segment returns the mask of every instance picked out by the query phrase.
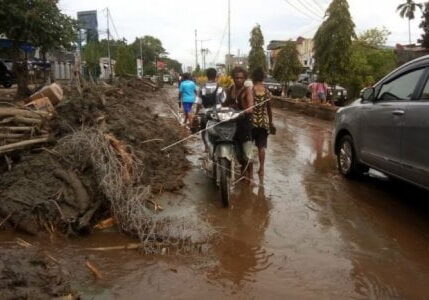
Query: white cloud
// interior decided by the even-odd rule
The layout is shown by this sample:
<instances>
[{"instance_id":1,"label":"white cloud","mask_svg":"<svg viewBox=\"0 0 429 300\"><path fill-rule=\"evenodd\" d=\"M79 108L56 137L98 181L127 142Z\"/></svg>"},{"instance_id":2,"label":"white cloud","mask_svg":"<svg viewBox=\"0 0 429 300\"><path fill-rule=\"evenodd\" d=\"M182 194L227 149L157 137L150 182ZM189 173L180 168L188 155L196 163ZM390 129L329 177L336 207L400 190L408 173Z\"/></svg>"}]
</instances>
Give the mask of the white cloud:
<instances>
[{"instance_id":1,"label":"white cloud","mask_svg":"<svg viewBox=\"0 0 429 300\"><path fill-rule=\"evenodd\" d=\"M109 6L119 37L124 37L131 42L138 36L152 35L161 39L170 56L180 61L186 65L193 65L195 61L194 29L198 29L198 35L200 39L211 39L204 43L204 47L210 49L211 53L208 58L208 62L214 60L216 53L220 50L217 62L222 62L227 50L227 35L220 45L227 21L227 0L210 1L206 0L190 0L184 1L162 0L91 0L60 0L60 7L68 14L76 16L77 11L86 10L99 10L99 30L106 30L105 15L102 10ZM319 22L312 12L309 12L308 8L323 15L323 11L319 9L315 2L323 7L327 7L329 0L231 0L232 16L232 53L235 54L239 48L241 53L249 51L248 39L250 30L257 23L261 25L266 42L276 39L293 39L300 35L311 37L317 29ZM396 11L396 7L406 0L349 0L350 10L358 33L368 28L386 26L392 33L389 40L389 44L402 43L408 43L408 25L407 20L401 19ZM412 40L415 41L420 37L421 31L418 27L421 15L419 11L412 23Z\"/></svg>"}]
</instances>

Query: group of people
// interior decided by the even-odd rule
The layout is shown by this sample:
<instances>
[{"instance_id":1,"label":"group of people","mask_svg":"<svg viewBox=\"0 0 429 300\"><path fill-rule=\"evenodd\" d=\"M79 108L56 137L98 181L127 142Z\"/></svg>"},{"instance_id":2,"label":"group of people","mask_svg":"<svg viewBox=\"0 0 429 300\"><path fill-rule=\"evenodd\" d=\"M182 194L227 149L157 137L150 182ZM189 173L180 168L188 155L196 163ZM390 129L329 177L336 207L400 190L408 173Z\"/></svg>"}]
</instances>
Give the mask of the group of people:
<instances>
[{"instance_id":1,"label":"group of people","mask_svg":"<svg viewBox=\"0 0 429 300\"><path fill-rule=\"evenodd\" d=\"M244 68L237 67L232 70L233 85L227 89L222 88L217 82L217 71L212 68L206 70L208 82L199 88L189 75L185 73L179 86L179 99L185 115L185 119L184 123L193 126L194 112L197 113L202 109L208 109L220 104L225 107L231 107L242 112L242 116L237 119L237 130L235 138L238 148L238 158L242 168L242 175L252 183L253 181L253 144L258 148L259 164L259 169L258 174L262 179L264 175L265 151L269 134L275 134L276 129L273 124L273 117L270 100L271 100L271 94L265 87L263 83L265 76L264 72L262 68L257 69L251 74L252 84L247 85L248 73Z\"/></svg>"}]
</instances>

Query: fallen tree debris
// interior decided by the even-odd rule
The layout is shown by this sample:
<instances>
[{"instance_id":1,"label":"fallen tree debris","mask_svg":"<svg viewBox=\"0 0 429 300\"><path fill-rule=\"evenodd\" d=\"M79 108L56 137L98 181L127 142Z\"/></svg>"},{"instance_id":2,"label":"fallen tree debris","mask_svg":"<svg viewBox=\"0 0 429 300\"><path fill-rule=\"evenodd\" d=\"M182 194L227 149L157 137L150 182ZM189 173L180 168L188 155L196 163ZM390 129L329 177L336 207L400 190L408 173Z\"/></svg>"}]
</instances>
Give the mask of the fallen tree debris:
<instances>
[{"instance_id":1,"label":"fallen tree debris","mask_svg":"<svg viewBox=\"0 0 429 300\"><path fill-rule=\"evenodd\" d=\"M93 251L105 251L124 250L136 250L141 248L143 246L139 243L132 243L128 244L119 246L103 247L93 248L85 248L86 250Z\"/></svg>"},{"instance_id":2,"label":"fallen tree debris","mask_svg":"<svg viewBox=\"0 0 429 300\"><path fill-rule=\"evenodd\" d=\"M85 264L88 268L95 276L97 279L101 279L103 278L102 273L98 270L96 266L87 259L86 258Z\"/></svg>"},{"instance_id":3,"label":"fallen tree debris","mask_svg":"<svg viewBox=\"0 0 429 300\"><path fill-rule=\"evenodd\" d=\"M147 80L129 79L114 85L86 83L80 76L75 78L74 86L65 86L61 91L53 95L45 89L33 95L26 106L0 103L0 199L0 219L2 227L14 228L32 234L45 230L50 234L63 234L72 236L91 232L91 230L107 228L117 224L119 229L139 238L147 244L155 241L156 231L165 226L172 226L170 219L166 222L155 216L164 210L152 197L163 191L175 191L183 186L183 174L188 166L185 147L181 146L170 152L160 152L160 148L177 140L184 133L175 120L161 117L152 112L165 96L162 91L155 92L157 85Z\"/></svg>"}]
</instances>

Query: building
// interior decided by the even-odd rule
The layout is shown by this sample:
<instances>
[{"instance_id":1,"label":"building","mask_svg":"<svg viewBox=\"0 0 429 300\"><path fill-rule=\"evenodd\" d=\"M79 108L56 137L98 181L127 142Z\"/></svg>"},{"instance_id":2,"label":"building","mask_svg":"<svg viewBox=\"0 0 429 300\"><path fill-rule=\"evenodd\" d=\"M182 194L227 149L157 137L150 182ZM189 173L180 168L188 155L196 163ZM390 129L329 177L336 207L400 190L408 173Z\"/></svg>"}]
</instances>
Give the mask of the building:
<instances>
[{"instance_id":1,"label":"building","mask_svg":"<svg viewBox=\"0 0 429 300\"><path fill-rule=\"evenodd\" d=\"M312 39L302 38L304 37L298 37L296 41L293 41L296 45L300 61L306 72L313 72L315 62L314 57L314 43ZM281 49L285 46L287 41L283 40L274 40L269 43L267 47L269 59L270 71L274 68L276 60Z\"/></svg>"},{"instance_id":2,"label":"building","mask_svg":"<svg viewBox=\"0 0 429 300\"><path fill-rule=\"evenodd\" d=\"M225 57L225 65L231 67L231 69L238 66L243 68L248 69L248 65L249 65L248 61L248 57L246 56L236 55L238 56L232 55L228 55L228 53Z\"/></svg>"},{"instance_id":3,"label":"building","mask_svg":"<svg viewBox=\"0 0 429 300\"><path fill-rule=\"evenodd\" d=\"M315 62L314 57L314 44L313 39L307 39L302 37L298 37L296 44L299 56L299 59L302 65L305 69L307 71L313 71Z\"/></svg>"},{"instance_id":4,"label":"building","mask_svg":"<svg viewBox=\"0 0 429 300\"><path fill-rule=\"evenodd\" d=\"M94 11L81 11L77 13L78 22L80 27L83 30L79 30L79 44L81 45L84 40L87 43L91 41L95 42L99 40L98 29L97 10L92 10Z\"/></svg>"},{"instance_id":5,"label":"building","mask_svg":"<svg viewBox=\"0 0 429 300\"><path fill-rule=\"evenodd\" d=\"M429 54L429 49L424 48L419 45L406 45L396 44L395 48L394 49L395 54L397 55L398 61L397 60L398 65L401 65L412 60L422 56L427 55Z\"/></svg>"}]
</instances>

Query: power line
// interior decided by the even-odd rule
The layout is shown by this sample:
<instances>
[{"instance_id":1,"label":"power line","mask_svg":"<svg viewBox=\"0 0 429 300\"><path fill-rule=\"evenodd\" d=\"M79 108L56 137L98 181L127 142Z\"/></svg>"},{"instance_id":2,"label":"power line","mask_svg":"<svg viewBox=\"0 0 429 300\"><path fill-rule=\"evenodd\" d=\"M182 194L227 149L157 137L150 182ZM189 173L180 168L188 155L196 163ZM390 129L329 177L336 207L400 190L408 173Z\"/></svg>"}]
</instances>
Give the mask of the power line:
<instances>
[{"instance_id":1,"label":"power line","mask_svg":"<svg viewBox=\"0 0 429 300\"><path fill-rule=\"evenodd\" d=\"M222 37L220 42L219 47L214 58L212 62L212 65L216 65L215 64L219 57L225 37L228 30L228 24L226 24Z\"/></svg>"},{"instance_id":2,"label":"power line","mask_svg":"<svg viewBox=\"0 0 429 300\"><path fill-rule=\"evenodd\" d=\"M313 10L314 8L313 6L308 4L308 3L303 0L297 0L298 3L302 5L301 6L305 9L310 13L316 17L318 18L322 18L321 17L318 12Z\"/></svg>"},{"instance_id":3,"label":"power line","mask_svg":"<svg viewBox=\"0 0 429 300\"><path fill-rule=\"evenodd\" d=\"M326 9L316 0L312 0L318 7L318 8L323 11Z\"/></svg>"},{"instance_id":4,"label":"power line","mask_svg":"<svg viewBox=\"0 0 429 300\"><path fill-rule=\"evenodd\" d=\"M108 15L110 19L114 30L116 35L117 40L121 39L120 38L120 35L119 35L116 27L112 16L110 10Z\"/></svg>"},{"instance_id":5,"label":"power line","mask_svg":"<svg viewBox=\"0 0 429 300\"><path fill-rule=\"evenodd\" d=\"M287 4L303 15L312 20L317 20L316 18L308 14L304 11L290 2L289 0L284 0Z\"/></svg>"}]
</instances>

